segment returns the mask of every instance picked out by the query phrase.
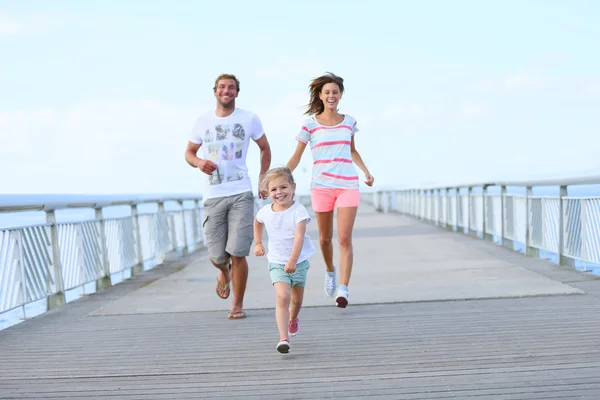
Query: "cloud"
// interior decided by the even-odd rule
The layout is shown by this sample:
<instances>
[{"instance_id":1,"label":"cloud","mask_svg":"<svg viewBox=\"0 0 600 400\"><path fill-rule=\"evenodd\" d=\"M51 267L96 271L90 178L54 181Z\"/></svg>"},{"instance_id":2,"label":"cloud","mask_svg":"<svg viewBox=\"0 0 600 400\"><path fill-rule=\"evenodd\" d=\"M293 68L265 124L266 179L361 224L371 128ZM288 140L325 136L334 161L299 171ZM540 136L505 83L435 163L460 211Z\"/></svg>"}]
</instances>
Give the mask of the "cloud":
<instances>
[{"instance_id":1,"label":"cloud","mask_svg":"<svg viewBox=\"0 0 600 400\"><path fill-rule=\"evenodd\" d=\"M489 109L486 105L479 103L468 103L459 107L456 113L457 120L468 121L481 118L487 116L489 113Z\"/></svg>"},{"instance_id":2,"label":"cloud","mask_svg":"<svg viewBox=\"0 0 600 400\"><path fill-rule=\"evenodd\" d=\"M5 37L42 33L47 31L55 27L66 23L66 18L49 15L40 14L24 17L19 17L0 12L0 38Z\"/></svg>"},{"instance_id":3,"label":"cloud","mask_svg":"<svg viewBox=\"0 0 600 400\"><path fill-rule=\"evenodd\" d=\"M431 102L413 102L393 103L383 108L380 112L376 112L366 116L366 118L362 118L362 122L375 123L378 121L388 124L392 124L403 132L407 134L411 132L415 133L426 127L434 123L466 122L484 117L488 115L490 110L488 106L480 102L464 102L456 105L451 101L433 101Z\"/></svg>"},{"instance_id":4,"label":"cloud","mask_svg":"<svg viewBox=\"0 0 600 400\"><path fill-rule=\"evenodd\" d=\"M325 72L324 66L323 62L314 58L293 59L289 58L283 58L268 66L257 68L252 74L254 78L270 81L271 80L290 80L294 78L299 78L308 81L313 73L315 77Z\"/></svg>"},{"instance_id":5,"label":"cloud","mask_svg":"<svg viewBox=\"0 0 600 400\"><path fill-rule=\"evenodd\" d=\"M476 81L471 85L471 89L477 92L483 93L500 94L512 94L527 91L537 90L544 87L547 83L547 78L539 72L533 71L518 71L513 73L498 77L482 79Z\"/></svg>"},{"instance_id":6,"label":"cloud","mask_svg":"<svg viewBox=\"0 0 600 400\"><path fill-rule=\"evenodd\" d=\"M599 97L600 99L600 79L597 79L593 80L589 80L585 82L581 85L581 90L585 95L593 97Z\"/></svg>"},{"instance_id":7,"label":"cloud","mask_svg":"<svg viewBox=\"0 0 600 400\"><path fill-rule=\"evenodd\" d=\"M109 104L90 104L64 109L17 110L0 112L0 171L19 171L19 174L3 174L3 192L8 193L82 193L181 192L188 185L193 192L199 189L186 184L194 170L186 165L183 156L188 137L197 114L191 107L173 106L147 100L135 100Z\"/></svg>"}]
</instances>

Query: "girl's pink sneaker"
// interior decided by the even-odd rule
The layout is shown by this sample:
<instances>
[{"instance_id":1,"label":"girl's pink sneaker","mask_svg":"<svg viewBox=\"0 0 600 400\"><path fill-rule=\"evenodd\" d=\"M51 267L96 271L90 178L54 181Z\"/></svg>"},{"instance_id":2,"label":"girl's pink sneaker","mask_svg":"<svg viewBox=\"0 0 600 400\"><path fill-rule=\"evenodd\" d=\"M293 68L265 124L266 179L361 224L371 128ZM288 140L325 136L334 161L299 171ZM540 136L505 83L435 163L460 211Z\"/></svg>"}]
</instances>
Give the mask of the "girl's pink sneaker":
<instances>
[{"instance_id":1,"label":"girl's pink sneaker","mask_svg":"<svg viewBox=\"0 0 600 400\"><path fill-rule=\"evenodd\" d=\"M299 320L297 317L296 319L289 321L288 327L288 331L289 335L294 336L298 333L299 329Z\"/></svg>"}]
</instances>

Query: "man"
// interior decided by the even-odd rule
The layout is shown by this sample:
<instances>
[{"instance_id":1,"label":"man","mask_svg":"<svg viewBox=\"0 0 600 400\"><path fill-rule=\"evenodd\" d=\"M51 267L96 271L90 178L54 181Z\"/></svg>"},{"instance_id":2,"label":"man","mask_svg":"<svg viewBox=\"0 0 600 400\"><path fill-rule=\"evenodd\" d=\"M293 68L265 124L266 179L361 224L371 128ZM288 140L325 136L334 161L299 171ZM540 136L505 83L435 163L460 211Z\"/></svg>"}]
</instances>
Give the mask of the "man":
<instances>
[{"instance_id":1,"label":"man","mask_svg":"<svg viewBox=\"0 0 600 400\"><path fill-rule=\"evenodd\" d=\"M248 266L246 258L249 254L253 239L254 197L246 163L246 159L250 138L254 140L260 149L260 182L269 169L271 160L270 147L259 118L254 113L236 108L235 102L240 90L239 81L233 74L222 74L217 78L213 89L216 100L216 111L207 113L197 119L184 156L188 164L199 169L206 174L203 195L204 219L203 223L209 255L212 263L219 271L217 276L216 291L218 296L224 299L229 298L231 288L234 294L229 319L244 318L243 301L248 275ZM267 198L267 193L259 182L259 196L263 199ZM201 149L201 157L196 156Z\"/></svg>"}]
</instances>

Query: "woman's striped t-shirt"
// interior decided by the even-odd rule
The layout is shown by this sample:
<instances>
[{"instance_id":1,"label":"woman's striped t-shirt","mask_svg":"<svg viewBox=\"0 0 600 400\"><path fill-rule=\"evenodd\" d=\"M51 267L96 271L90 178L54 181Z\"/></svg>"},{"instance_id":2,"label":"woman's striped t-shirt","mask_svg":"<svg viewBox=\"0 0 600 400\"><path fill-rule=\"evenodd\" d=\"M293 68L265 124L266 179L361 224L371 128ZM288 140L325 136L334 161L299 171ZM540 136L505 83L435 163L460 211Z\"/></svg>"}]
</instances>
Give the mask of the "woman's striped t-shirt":
<instances>
[{"instance_id":1,"label":"woman's striped t-shirt","mask_svg":"<svg viewBox=\"0 0 600 400\"><path fill-rule=\"evenodd\" d=\"M333 126L324 126L318 123L314 115L305 121L296 139L310 145L313 159L312 180L311 187L353 189L358 189L359 177L352 161L351 150L351 143L352 137L358 130L356 120L349 115L345 115L343 120L340 124Z\"/></svg>"}]
</instances>

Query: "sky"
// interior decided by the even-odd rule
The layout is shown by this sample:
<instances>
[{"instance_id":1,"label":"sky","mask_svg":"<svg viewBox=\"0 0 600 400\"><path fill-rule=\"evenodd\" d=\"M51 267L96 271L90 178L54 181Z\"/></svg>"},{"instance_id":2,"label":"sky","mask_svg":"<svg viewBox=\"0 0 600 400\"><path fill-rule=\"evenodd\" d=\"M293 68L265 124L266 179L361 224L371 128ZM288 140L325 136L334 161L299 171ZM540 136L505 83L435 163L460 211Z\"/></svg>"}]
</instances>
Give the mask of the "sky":
<instances>
[{"instance_id":1,"label":"sky","mask_svg":"<svg viewBox=\"0 0 600 400\"><path fill-rule=\"evenodd\" d=\"M359 121L356 146L375 179L375 189L472 183L481 181L559 178L600 173L600 52L596 51L600 37L600 2L590 0L468 1L464 0L364 1L208 1L66 1L0 0L0 194L45 194L202 193L201 172L186 165L184 152L195 118L216 106L211 86L220 73L235 73L242 83L237 105L260 115L273 152L272 166L284 165L295 150L295 137L304 119L310 80L330 70L344 78L346 89L339 109ZM312 159L307 149L296 174L299 192L308 192ZM259 169L258 147L252 143L247 162L255 188Z\"/></svg>"}]
</instances>

